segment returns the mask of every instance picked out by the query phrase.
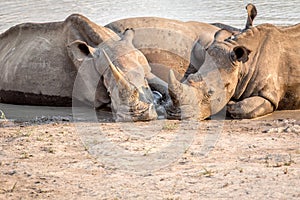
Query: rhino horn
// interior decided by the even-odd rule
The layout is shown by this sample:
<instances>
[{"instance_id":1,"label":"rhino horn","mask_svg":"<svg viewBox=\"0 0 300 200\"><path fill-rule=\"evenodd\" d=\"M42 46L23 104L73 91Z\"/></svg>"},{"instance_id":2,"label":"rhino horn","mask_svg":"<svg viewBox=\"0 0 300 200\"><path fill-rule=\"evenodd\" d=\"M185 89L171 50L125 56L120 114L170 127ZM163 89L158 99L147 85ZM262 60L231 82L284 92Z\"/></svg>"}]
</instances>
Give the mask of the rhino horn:
<instances>
[{"instance_id":1,"label":"rhino horn","mask_svg":"<svg viewBox=\"0 0 300 200\"><path fill-rule=\"evenodd\" d=\"M206 116L207 113L201 113L200 108L200 104L202 100L202 96L198 92L196 88L187 84L181 82L177 80L175 76L173 71L171 70L169 74L169 83L168 88L171 99L173 104L170 108L172 109L166 109L168 116L167 117L171 119L184 119L193 118L203 120Z\"/></svg>"},{"instance_id":2,"label":"rhino horn","mask_svg":"<svg viewBox=\"0 0 300 200\"><path fill-rule=\"evenodd\" d=\"M170 70L168 79L169 83L168 87L169 93L173 102L174 106L180 106L180 98L183 88L182 83L181 83L177 80L173 71L174 70Z\"/></svg>"},{"instance_id":3,"label":"rhino horn","mask_svg":"<svg viewBox=\"0 0 300 200\"><path fill-rule=\"evenodd\" d=\"M112 62L107 54L105 50L103 50L104 55L108 62L109 66L116 81L122 86L126 89L128 90L132 90L134 87L130 82L126 80L121 70L116 67Z\"/></svg>"}]
</instances>

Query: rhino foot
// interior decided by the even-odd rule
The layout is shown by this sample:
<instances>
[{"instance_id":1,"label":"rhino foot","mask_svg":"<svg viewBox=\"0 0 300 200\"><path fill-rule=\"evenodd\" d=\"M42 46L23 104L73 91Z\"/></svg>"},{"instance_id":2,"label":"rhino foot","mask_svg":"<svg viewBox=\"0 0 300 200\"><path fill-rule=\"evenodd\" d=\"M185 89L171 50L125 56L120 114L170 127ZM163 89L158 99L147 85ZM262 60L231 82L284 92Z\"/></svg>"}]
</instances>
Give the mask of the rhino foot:
<instances>
[{"instance_id":1,"label":"rhino foot","mask_svg":"<svg viewBox=\"0 0 300 200\"><path fill-rule=\"evenodd\" d=\"M239 119L249 119L259 117L270 113L273 112L274 108L270 101L258 96L247 98L245 99L237 102L231 101L227 104L227 111L232 118Z\"/></svg>"}]
</instances>

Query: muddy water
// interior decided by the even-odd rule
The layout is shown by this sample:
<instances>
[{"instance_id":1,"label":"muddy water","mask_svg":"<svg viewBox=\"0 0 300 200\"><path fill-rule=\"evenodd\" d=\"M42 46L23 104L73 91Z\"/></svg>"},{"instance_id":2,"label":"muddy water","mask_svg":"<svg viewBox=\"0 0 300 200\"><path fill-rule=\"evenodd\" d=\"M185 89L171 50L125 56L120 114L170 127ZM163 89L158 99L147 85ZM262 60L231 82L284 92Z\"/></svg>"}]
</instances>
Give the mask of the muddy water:
<instances>
[{"instance_id":1,"label":"muddy water","mask_svg":"<svg viewBox=\"0 0 300 200\"><path fill-rule=\"evenodd\" d=\"M73 13L80 13L86 16L96 23L104 25L112 21L122 18L141 16L154 16L177 19L186 21L193 20L207 22L219 22L229 24L241 28L243 27L246 19L245 5L249 3L254 3L258 9L258 16L254 24L267 23L271 23L279 25L288 25L300 22L300 0L291 0L287 1L279 0L271 0L267 1L261 0L249 1L223 0L225 1L207 0L185 1L177 0L127 0L123 1L119 0L113 0L109 1L105 0L92 0L78 1L64 0L60 1L54 0L44 0L40 1L32 0L12 0L8 1L0 0L0 33L14 25L25 22L40 22L59 21L63 20L69 15ZM51 115L60 115L69 116L73 111L69 108L39 107L23 106L19 106L0 104L0 110L3 110L8 118L17 119L29 119L36 116Z\"/></svg>"},{"instance_id":2,"label":"muddy water","mask_svg":"<svg viewBox=\"0 0 300 200\"><path fill-rule=\"evenodd\" d=\"M83 1L65 0L60 1L52 0L43 0L39 1L33 0L12 0L8 1L0 0L0 30L1 32L16 24L29 21L34 22L43 22L63 20L69 15L73 13L80 13L85 15L95 22L103 25L117 19L129 17L144 16L154 16L170 18L188 21L189 20L194 20L208 22L223 22L234 26L243 27L246 17L244 7L249 3L254 3L258 9L258 17L256 23L272 23L280 25L300 23L300 11L299 0L291 0L287 1L281 0L271 0L267 1L261 0L242 0L244 1L228 0L221 1L213 0L197 0L193 1L171 0L127 0L123 1L119 0L113 0L109 1L105 0L87 0Z\"/></svg>"}]
</instances>

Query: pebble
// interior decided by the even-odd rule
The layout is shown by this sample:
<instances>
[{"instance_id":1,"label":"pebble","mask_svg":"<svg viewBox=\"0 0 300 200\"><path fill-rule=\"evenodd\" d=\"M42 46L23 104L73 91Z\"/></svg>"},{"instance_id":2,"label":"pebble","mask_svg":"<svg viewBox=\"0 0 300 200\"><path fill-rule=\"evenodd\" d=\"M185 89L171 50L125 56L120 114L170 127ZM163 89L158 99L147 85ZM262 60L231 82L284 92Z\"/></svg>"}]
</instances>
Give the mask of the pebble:
<instances>
[{"instance_id":1,"label":"pebble","mask_svg":"<svg viewBox=\"0 0 300 200\"><path fill-rule=\"evenodd\" d=\"M16 170L10 170L10 171L3 173L6 175L10 175L11 176L17 173Z\"/></svg>"},{"instance_id":2,"label":"pebble","mask_svg":"<svg viewBox=\"0 0 300 200\"><path fill-rule=\"evenodd\" d=\"M291 126L282 127L278 127L267 129L261 132L266 133L298 133L296 134L300 133L300 126L298 125L292 125L294 126L289 125Z\"/></svg>"}]
</instances>

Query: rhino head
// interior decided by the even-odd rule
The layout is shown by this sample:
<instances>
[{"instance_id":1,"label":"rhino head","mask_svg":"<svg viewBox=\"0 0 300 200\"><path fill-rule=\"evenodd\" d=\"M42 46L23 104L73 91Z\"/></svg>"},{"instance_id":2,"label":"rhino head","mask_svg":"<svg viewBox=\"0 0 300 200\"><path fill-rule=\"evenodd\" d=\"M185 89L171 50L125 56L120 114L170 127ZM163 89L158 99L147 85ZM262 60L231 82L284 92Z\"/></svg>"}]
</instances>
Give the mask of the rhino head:
<instances>
[{"instance_id":1,"label":"rhino head","mask_svg":"<svg viewBox=\"0 0 300 200\"><path fill-rule=\"evenodd\" d=\"M234 37L232 33L226 30L220 30L215 34L213 43L206 49L205 61L197 73L189 75L185 81L181 83L177 81L172 72L170 72L169 79L169 91L173 104L166 108L167 113L169 118L181 119L190 118L195 118L199 120L202 120L220 111L229 101L232 96L233 96L239 81L239 75L242 69L242 63L246 62L250 53L248 49L243 46L236 45L230 38Z\"/></svg>"},{"instance_id":2,"label":"rhino head","mask_svg":"<svg viewBox=\"0 0 300 200\"><path fill-rule=\"evenodd\" d=\"M115 121L139 121L152 120L158 118L153 103L153 96L145 76L151 69L144 55L132 45L132 41L134 34L134 30L126 30L122 38L108 30L110 37L95 47L90 46L86 43L79 40L75 41L68 45L68 51L70 56L77 67L80 79L75 86L77 89L73 95L78 99L90 103L96 108L100 108L110 102Z\"/></svg>"}]
</instances>

